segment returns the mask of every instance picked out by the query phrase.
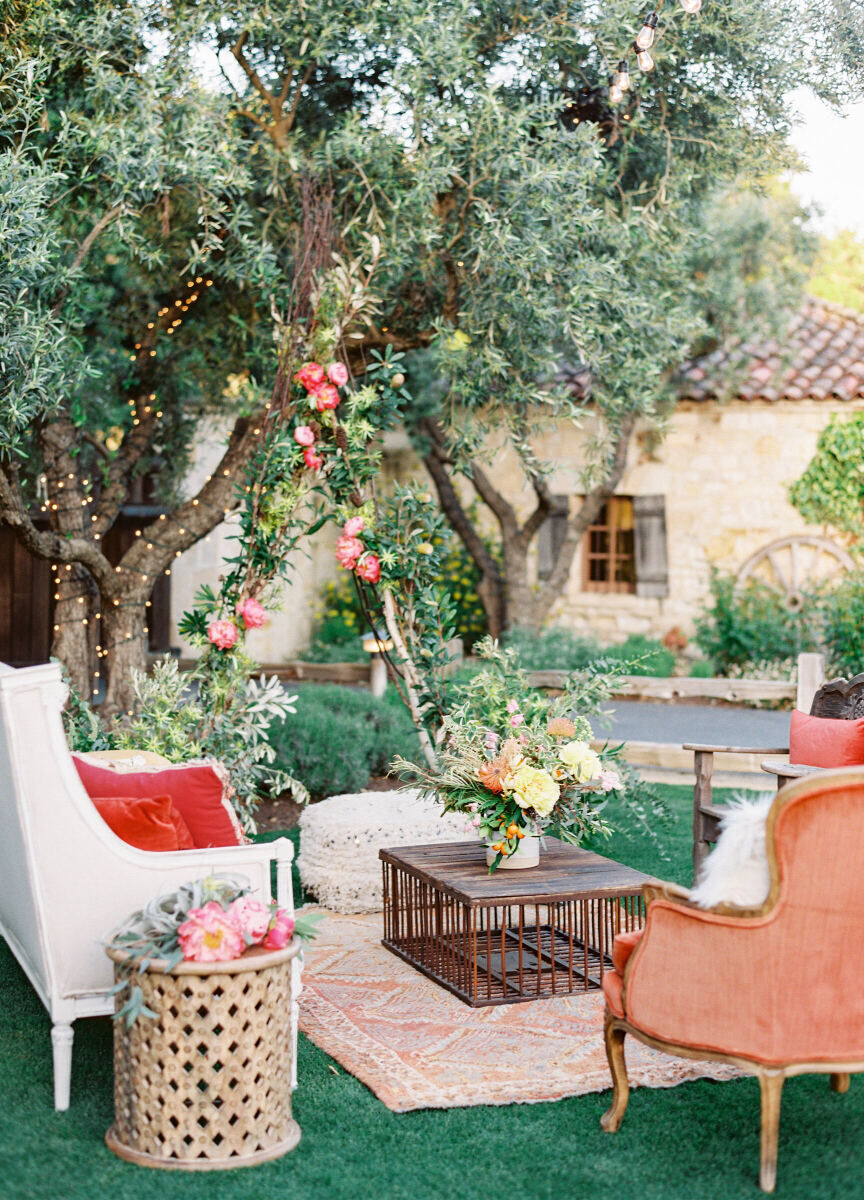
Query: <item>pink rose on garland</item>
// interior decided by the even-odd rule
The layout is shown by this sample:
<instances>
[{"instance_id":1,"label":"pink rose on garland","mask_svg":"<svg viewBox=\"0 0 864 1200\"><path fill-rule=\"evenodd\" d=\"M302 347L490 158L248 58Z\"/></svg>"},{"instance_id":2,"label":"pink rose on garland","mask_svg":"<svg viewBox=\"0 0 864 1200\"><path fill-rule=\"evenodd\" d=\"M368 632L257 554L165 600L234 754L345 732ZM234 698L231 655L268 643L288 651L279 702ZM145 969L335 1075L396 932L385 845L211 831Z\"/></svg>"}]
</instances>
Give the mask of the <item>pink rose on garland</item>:
<instances>
[{"instance_id":1,"label":"pink rose on garland","mask_svg":"<svg viewBox=\"0 0 864 1200\"><path fill-rule=\"evenodd\" d=\"M363 555L364 549L362 542L357 537L343 536L338 539L336 549L336 557L342 567L348 570L353 570L357 565L358 559Z\"/></svg>"},{"instance_id":2,"label":"pink rose on garland","mask_svg":"<svg viewBox=\"0 0 864 1200\"><path fill-rule=\"evenodd\" d=\"M261 604L255 599L250 597L245 600L242 605L238 607L238 614L243 620L246 629L258 628L263 627L267 619L267 615L265 610Z\"/></svg>"},{"instance_id":3,"label":"pink rose on garland","mask_svg":"<svg viewBox=\"0 0 864 1200\"><path fill-rule=\"evenodd\" d=\"M293 918L285 909L278 909L272 918L268 932L262 944L267 948L276 950L285 948L290 942L294 932L295 923Z\"/></svg>"},{"instance_id":4,"label":"pink rose on garland","mask_svg":"<svg viewBox=\"0 0 864 1200\"><path fill-rule=\"evenodd\" d=\"M312 429L306 425L301 425L294 429L294 439L300 445L304 447L309 447L315 444L315 435Z\"/></svg>"},{"instance_id":5,"label":"pink rose on garland","mask_svg":"<svg viewBox=\"0 0 864 1200\"><path fill-rule=\"evenodd\" d=\"M294 380L304 386L307 390L311 391L324 383L326 378L323 368L316 362L307 362L295 373Z\"/></svg>"},{"instance_id":6,"label":"pink rose on garland","mask_svg":"<svg viewBox=\"0 0 864 1200\"><path fill-rule=\"evenodd\" d=\"M357 536L365 527L365 523L364 518L357 516L349 519L345 524L343 532L345 536L353 538Z\"/></svg>"},{"instance_id":7,"label":"pink rose on garland","mask_svg":"<svg viewBox=\"0 0 864 1200\"><path fill-rule=\"evenodd\" d=\"M259 944L266 934L270 925L271 915L269 907L254 896L248 894L239 897L232 902L228 909L227 913L245 936L248 944Z\"/></svg>"},{"instance_id":8,"label":"pink rose on garland","mask_svg":"<svg viewBox=\"0 0 864 1200\"><path fill-rule=\"evenodd\" d=\"M238 636L238 630L232 621L225 619L216 619L208 626L207 633L209 641L221 650L230 650L236 643Z\"/></svg>"},{"instance_id":9,"label":"pink rose on garland","mask_svg":"<svg viewBox=\"0 0 864 1200\"><path fill-rule=\"evenodd\" d=\"M304 450L304 462L309 469L318 470L323 466L323 458L311 446L307 446Z\"/></svg>"},{"instance_id":10,"label":"pink rose on garland","mask_svg":"<svg viewBox=\"0 0 864 1200\"><path fill-rule=\"evenodd\" d=\"M228 961L239 957L247 947L243 933L230 912L225 912L216 901L209 901L203 907L190 910L185 921L178 928L178 940L185 959L200 962Z\"/></svg>"},{"instance_id":11,"label":"pink rose on garland","mask_svg":"<svg viewBox=\"0 0 864 1200\"><path fill-rule=\"evenodd\" d=\"M347 383L348 377L348 372L346 366L341 362L333 362L327 369L327 375L332 383L338 387L342 387Z\"/></svg>"},{"instance_id":12,"label":"pink rose on garland","mask_svg":"<svg viewBox=\"0 0 864 1200\"><path fill-rule=\"evenodd\" d=\"M370 583L377 583L380 578L380 561L375 554L367 553L358 564L356 568L357 575L364 580Z\"/></svg>"},{"instance_id":13,"label":"pink rose on garland","mask_svg":"<svg viewBox=\"0 0 864 1200\"><path fill-rule=\"evenodd\" d=\"M318 411L323 411L335 409L340 404L340 397L337 388L330 384L323 384L310 392L310 397L314 399L315 405Z\"/></svg>"}]
</instances>

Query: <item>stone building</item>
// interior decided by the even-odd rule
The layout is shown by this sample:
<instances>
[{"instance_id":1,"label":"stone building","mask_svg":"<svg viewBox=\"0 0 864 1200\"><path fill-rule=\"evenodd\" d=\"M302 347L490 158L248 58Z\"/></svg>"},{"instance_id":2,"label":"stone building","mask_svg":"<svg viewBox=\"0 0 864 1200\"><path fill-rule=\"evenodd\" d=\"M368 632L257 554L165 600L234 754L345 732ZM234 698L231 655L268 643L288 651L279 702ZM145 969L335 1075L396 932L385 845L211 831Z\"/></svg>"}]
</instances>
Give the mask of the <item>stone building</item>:
<instances>
[{"instance_id":1,"label":"stone building","mask_svg":"<svg viewBox=\"0 0 864 1200\"><path fill-rule=\"evenodd\" d=\"M864 315L811 299L799 310L782 342L730 346L684 366L680 400L660 445L636 432L620 485L595 526L587 534L551 620L614 642L635 631L661 636L676 627L688 634L707 593L711 566L742 574L755 572L791 594L810 579L846 569L851 563L842 541L826 529L808 527L788 500L788 488L812 458L818 435L834 412L847 413L864 407ZM249 648L264 661L274 662L299 655L308 643L317 596L327 579L338 574L329 534L323 534L298 568L293 585L286 589L284 609L265 630L255 632ZM559 424L538 443L539 454L554 465L550 486L559 499L560 513L550 518L537 540L534 569L542 578L570 503L579 497L583 447L591 429ZM175 623L199 584L217 574L226 541L225 527L186 554L175 570L172 606ZM496 482L517 508L531 503L511 455L496 456ZM403 476L423 470L413 460L406 440L396 437L388 444L388 464L394 475Z\"/></svg>"}]
</instances>

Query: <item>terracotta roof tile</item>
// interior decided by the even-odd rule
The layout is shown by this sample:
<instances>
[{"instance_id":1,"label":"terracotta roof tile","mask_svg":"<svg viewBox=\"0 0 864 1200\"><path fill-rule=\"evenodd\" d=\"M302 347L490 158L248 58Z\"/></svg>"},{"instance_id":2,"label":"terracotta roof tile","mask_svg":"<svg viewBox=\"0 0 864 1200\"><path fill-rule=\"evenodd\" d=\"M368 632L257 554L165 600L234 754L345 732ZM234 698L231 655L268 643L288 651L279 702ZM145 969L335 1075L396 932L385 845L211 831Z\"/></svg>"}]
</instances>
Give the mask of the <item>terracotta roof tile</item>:
<instances>
[{"instance_id":1,"label":"terracotta roof tile","mask_svg":"<svg viewBox=\"0 0 864 1200\"><path fill-rule=\"evenodd\" d=\"M825 301L809 298L791 319L785 337L768 340L761 344L742 339L682 365L679 392L681 398L699 400L728 395L730 385L738 398L770 400L836 397L847 402L864 396L864 314Z\"/></svg>"}]
</instances>

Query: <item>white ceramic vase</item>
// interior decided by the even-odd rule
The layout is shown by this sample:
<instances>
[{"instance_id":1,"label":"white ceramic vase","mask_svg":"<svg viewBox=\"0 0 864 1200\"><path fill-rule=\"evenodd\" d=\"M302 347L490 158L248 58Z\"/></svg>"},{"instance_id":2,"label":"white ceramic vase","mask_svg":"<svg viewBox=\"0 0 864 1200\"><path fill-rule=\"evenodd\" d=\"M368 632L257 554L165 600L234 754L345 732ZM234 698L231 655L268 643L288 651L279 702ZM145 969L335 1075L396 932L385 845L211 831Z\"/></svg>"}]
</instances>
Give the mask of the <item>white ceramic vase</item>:
<instances>
[{"instance_id":1,"label":"white ceramic vase","mask_svg":"<svg viewBox=\"0 0 864 1200\"><path fill-rule=\"evenodd\" d=\"M503 857L496 870L520 869L535 867L539 864L540 850L540 836L527 834L520 841L517 848L513 854ZM496 857L496 853L487 842L486 847L486 858L487 866L491 866Z\"/></svg>"}]
</instances>

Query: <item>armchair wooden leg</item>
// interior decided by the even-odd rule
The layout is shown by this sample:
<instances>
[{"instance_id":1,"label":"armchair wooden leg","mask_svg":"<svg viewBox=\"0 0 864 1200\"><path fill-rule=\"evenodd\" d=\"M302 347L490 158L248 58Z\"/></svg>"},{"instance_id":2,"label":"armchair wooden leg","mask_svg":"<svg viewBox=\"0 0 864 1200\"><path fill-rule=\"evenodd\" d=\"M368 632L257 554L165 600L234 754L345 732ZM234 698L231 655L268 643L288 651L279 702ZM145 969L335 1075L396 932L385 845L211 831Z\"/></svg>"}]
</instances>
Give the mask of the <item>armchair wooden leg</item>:
<instances>
[{"instance_id":1,"label":"armchair wooden leg","mask_svg":"<svg viewBox=\"0 0 864 1200\"><path fill-rule=\"evenodd\" d=\"M615 1026L612 1014L607 1010L605 1019L604 1032L607 1057L614 1086L612 1105L601 1119L601 1126L605 1132L617 1132L626 1110L629 1098L629 1088L624 1051L625 1031Z\"/></svg>"},{"instance_id":2,"label":"armchair wooden leg","mask_svg":"<svg viewBox=\"0 0 864 1200\"><path fill-rule=\"evenodd\" d=\"M833 1091L839 1093L844 1093L848 1091L850 1086L850 1074L846 1073L834 1073L830 1075L830 1084Z\"/></svg>"},{"instance_id":3,"label":"armchair wooden leg","mask_svg":"<svg viewBox=\"0 0 864 1200\"><path fill-rule=\"evenodd\" d=\"M776 1178L779 1126L782 1089L785 1075L781 1072L764 1072L759 1074L761 1098L761 1142L760 1165L760 1186L762 1190L769 1193L774 1191Z\"/></svg>"}]
</instances>

